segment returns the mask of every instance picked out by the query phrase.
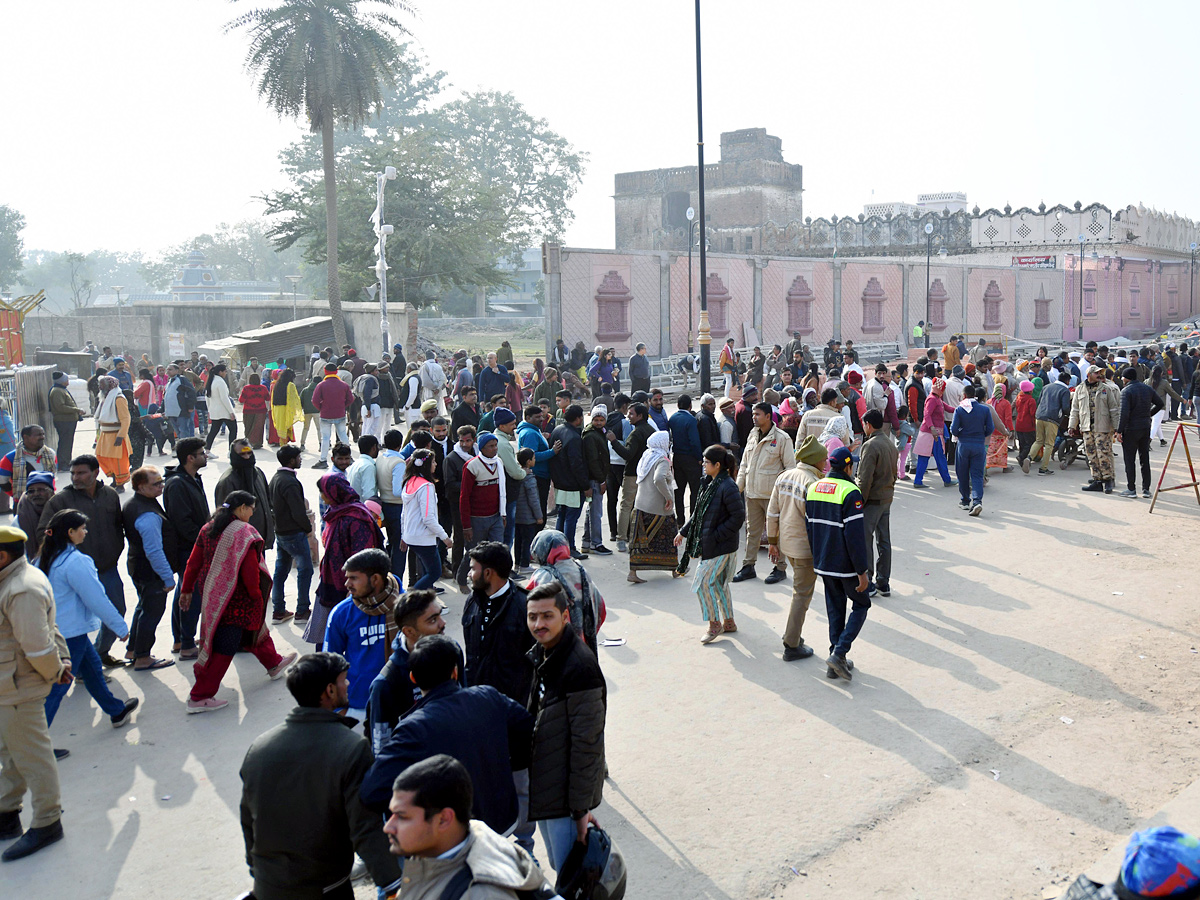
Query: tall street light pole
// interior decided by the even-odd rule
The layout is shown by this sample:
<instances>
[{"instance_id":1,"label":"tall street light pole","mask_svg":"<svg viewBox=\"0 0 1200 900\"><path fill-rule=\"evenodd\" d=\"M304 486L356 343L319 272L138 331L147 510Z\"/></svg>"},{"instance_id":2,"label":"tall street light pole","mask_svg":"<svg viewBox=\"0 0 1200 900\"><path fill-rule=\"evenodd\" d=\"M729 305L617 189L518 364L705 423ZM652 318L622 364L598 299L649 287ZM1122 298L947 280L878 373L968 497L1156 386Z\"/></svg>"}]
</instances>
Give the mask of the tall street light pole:
<instances>
[{"instance_id":1,"label":"tall street light pole","mask_svg":"<svg viewBox=\"0 0 1200 900\"><path fill-rule=\"evenodd\" d=\"M1189 311L1189 315L1193 315L1195 311L1194 304L1194 288L1196 260L1196 256L1198 245L1195 241L1190 244L1191 263L1189 271L1190 277Z\"/></svg>"},{"instance_id":2,"label":"tall street light pole","mask_svg":"<svg viewBox=\"0 0 1200 900\"><path fill-rule=\"evenodd\" d=\"M297 308L297 297L296 292L297 288L297 284L301 279L302 276L296 275L288 275L284 278L291 283L293 295L293 322L297 321L298 317Z\"/></svg>"},{"instance_id":3,"label":"tall street light pole","mask_svg":"<svg viewBox=\"0 0 1200 900\"><path fill-rule=\"evenodd\" d=\"M694 241L694 231L696 223L694 222L695 210L689 206L686 212L686 217L689 223L688 254L688 287L687 300L689 321L687 339L687 349L689 354L694 353L693 333L692 252Z\"/></svg>"},{"instance_id":4,"label":"tall street light pole","mask_svg":"<svg viewBox=\"0 0 1200 900\"><path fill-rule=\"evenodd\" d=\"M375 269L380 285L379 293L381 310L381 329L383 341L383 352L387 353L391 351L390 332L387 309L387 269L385 251L385 238L394 232L393 226L384 224L384 188L386 181L395 180L398 171L392 166L386 166L384 172L377 174L377 205L372 217L377 238L377 263Z\"/></svg>"},{"instance_id":5,"label":"tall street light pole","mask_svg":"<svg viewBox=\"0 0 1200 900\"><path fill-rule=\"evenodd\" d=\"M1080 248L1078 270L1077 276L1079 280L1079 300L1078 323L1078 340L1083 342L1083 268L1085 235L1081 234L1078 237Z\"/></svg>"},{"instance_id":6,"label":"tall street light pole","mask_svg":"<svg viewBox=\"0 0 1200 900\"><path fill-rule=\"evenodd\" d=\"M698 190L699 223L702 229L706 228L704 179L705 174L702 108L701 18L700 0L695 0L696 62L697 104ZM700 247L700 288L701 308L699 325L700 367L700 393L709 393L711 388L711 337L707 306L706 265L707 249L703 241Z\"/></svg>"},{"instance_id":7,"label":"tall street light pole","mask_svg":"<svg viewBox=\"0 0 1200 900\"><path fill-rule=\"evenodd\" d=\"M123 322L121 311L121 299L120 294L125 286L112 286L111 289L117 293L117 314L119 327L121 354L123 357L125 353Z\"/></svg>"},{"instance_id":8,"label":"tall street light pole","mask_svg":"<svg viewBox=\"0 0 1200 900\"><path fill-rule=\"evenodd\" d=\"M930 347L930 337L929 333L930 323L930 291L931 287L930 276L930 267L934 226L931 222L927 222L924 227L927 238L927 266L926 305L923 333L925 350Z\"/></svg>"}]
</instances>

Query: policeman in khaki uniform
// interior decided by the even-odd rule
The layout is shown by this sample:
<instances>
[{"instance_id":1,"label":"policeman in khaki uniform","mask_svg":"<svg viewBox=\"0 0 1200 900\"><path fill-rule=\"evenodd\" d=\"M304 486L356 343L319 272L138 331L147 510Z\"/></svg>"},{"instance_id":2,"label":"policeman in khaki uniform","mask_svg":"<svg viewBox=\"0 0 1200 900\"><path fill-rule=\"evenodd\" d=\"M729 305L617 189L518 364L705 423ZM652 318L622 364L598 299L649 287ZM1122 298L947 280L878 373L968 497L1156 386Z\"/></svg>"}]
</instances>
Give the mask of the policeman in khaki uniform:
<instances>
[{"instance_id":1,"label":"policeman in khaki uniform","mask_svg":"<svg viewBox=\"0 0 1200 900\"><path fill-rule=\"evenodd\" d=\"M23 858L62 838L59 776L45 714L45 700L53 684L72 681L69 650L55 623L55 604L47 576L26 561L24 550L27 535L17 527L0 527L0 842L20 838L0 855L5 862ZM20 816L25 791L32 794L33 817L30 829L22 835Z\"/></svg>"},{"instance_id":2,"label":"policeman in khaki uniform","mask_svg":"<svg viewBox=\"0 0 1200 900\"><path fill-rule=\"evenodd\" d=\"M748 436L736 482L738 489L743 492L746 511L746 547L742 567L732 580L738 582L756 578L755 565L767 517L767 509L776 479L784 472L795 466L794 445L789 434L773 424L771 403L762 402L755 405L753 411L754 427ZM780 557L765 580L765 584L774 584L786 578L787 558Z\"/></svg>"}]
</instances>

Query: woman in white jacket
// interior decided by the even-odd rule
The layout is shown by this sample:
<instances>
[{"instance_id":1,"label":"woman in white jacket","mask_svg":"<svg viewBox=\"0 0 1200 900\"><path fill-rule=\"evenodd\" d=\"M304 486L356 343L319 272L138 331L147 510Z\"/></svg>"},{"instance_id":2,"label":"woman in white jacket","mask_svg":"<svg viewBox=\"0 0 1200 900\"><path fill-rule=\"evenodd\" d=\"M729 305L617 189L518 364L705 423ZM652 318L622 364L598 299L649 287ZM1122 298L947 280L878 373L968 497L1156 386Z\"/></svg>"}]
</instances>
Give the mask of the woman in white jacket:
<instances>
[{"instance_id":1,"label":"woman in white jacket","mask_svg":"<svg viewBox=\"0 0 1200 900\"><path fill-rule=\"evenodd\" d=\"M438 539L451 548L453 542L438 521L438 503L432 479L436 466L436 460L431 450L418 448L407 461L401 494L402 512L401 531L403 538L401 545L402 551L407 552L407 547L412 547L421 565L422 573L409 590L432 588L443 570L437 547Z\"/></svg>"},{"instance_id":2,"label":"woman in white jacket","mask_svg":"<svg viewBox=\"0 0 1200 900\"><path fill-rule=\"evenodd\" d=\"M208 409L210 422L206 448L210 451L223 422L228 428L230 446L237 438L237 430L233 402L230 397L228 384L226 380L227 366L223 363L218 363L210 371L204 393L208 399Z\"/></svg>"}]
</instances>

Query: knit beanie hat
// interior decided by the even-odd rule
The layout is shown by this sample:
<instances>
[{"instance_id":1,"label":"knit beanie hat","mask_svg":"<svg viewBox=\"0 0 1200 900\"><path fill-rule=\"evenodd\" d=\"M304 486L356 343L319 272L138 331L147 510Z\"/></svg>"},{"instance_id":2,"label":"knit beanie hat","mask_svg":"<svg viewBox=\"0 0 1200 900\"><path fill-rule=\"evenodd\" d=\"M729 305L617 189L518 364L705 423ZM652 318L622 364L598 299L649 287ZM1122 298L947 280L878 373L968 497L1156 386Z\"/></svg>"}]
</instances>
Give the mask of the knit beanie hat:
<instances>
[{"instance_id":1,"label":"knit beanie hat","mask_svg":"<svg viewBox=\"0 0 1200 900\"><path fill-rule=\"evenodd\" d=\"M1131 894L1135 897L1194 897L1200 889L1200 839L1169 826L1163 826L1136 832L1126 846L1124 859L1118 879L1118 896Z\"/></svg>"},{"instance_id":2,"label":"knit beanie hat","mask_svg":"<svg viewBox=\"0 0 1200 900\"><path fill-rule=\"evenodd\" d=\"M1028 380L1024 380L1020 382L1019 387L1020 391L1025 392L1033 392L1034 386L1032 382Z\"/></svg>"},{"instance_id":3,"label":"knit beanie hat","mask_svg":"<svg viewBox=\"0 0 1200 900\"><path fill-rule=\"evenodd\" d=\"M52 372L52 380L54 383L65 387L69 385L70 378L69 374L59 371Z\"/></svg>"},{"instance_id":4,"label":"knit beanie hat","mask_svg":"<svg viewBox=\"0 0 1200 900\"><path fill-rule=\"evenodd\" d=\"M516 421L516 416L514 412L504 407L500 407L495 410L493 417L494 422L496 426L506 425Z\"/></svg>"},{"instance_id":5,"label":"knit beanie hat","mask_svg":"<svg viewBox=\"0 0 1200 900\"><path fill-rule=\"evenodd\" d=\"M819 470L823 468L827 458L827 448L812 435L807 435L795 454L795 460Z\"/></svg>"},{"instance_id":6,"label":"knit beanie hat","mask_svg":"<svg viewBox=\"0 0 1200 900\"><path fill-rule=\"evenodd\" d=\"M493 433L484 431L477 436L476 445L481 452L483 447L490 442L494 442L498 440Z\"/></svg>"},{"instance_id":7,"label":"knit beanie hat","mask_svg":"<svg viewBox=\"0 0 1200 900\"><path fill-rule=\"evenodd\" d=\"M53 490L55 486L55 481L53 473L47 472L35 472L29 475L26 483L27 487L37 484L45 484Z\"/></svg>"},{"instance_id":8,"label":"knit beanie hat","mask_svg":"<svg viewBox=\"0 0 1200 900\"><path fill-rule=\"evenodd\" d=\"M607 419L608 414L607 407L602 404L598 404L592 408L590 412L590 417L593 419L597 417L604 417Z\"/></svg>"}]
</instances>

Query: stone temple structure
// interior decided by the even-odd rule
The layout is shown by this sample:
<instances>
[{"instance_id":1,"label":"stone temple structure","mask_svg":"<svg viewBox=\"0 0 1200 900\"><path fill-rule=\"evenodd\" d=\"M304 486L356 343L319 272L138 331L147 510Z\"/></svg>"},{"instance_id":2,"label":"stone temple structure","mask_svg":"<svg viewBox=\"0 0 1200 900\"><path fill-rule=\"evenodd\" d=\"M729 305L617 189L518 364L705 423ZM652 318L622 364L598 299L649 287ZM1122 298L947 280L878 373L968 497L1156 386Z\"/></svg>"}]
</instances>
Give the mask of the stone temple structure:
<instances>
[{"instance_id":1,"label":"stone temple structure","mask_svg":"<svg viewBox=\"0 0 1200 900\"><path fill-rule=\"evenodd\" d=\"M705 165L705 190L706 212L712 249L730 252L759 252L761 245L764 222L788 222L802 218L802 166L784 162L780 138L768 135L762 127L720 134L720 162ZM680 167L618 174L615 181L616 243L617 250L687 250L688 230L687 207L698 207L697 166Z\"/></svg>"}]
</instances>

